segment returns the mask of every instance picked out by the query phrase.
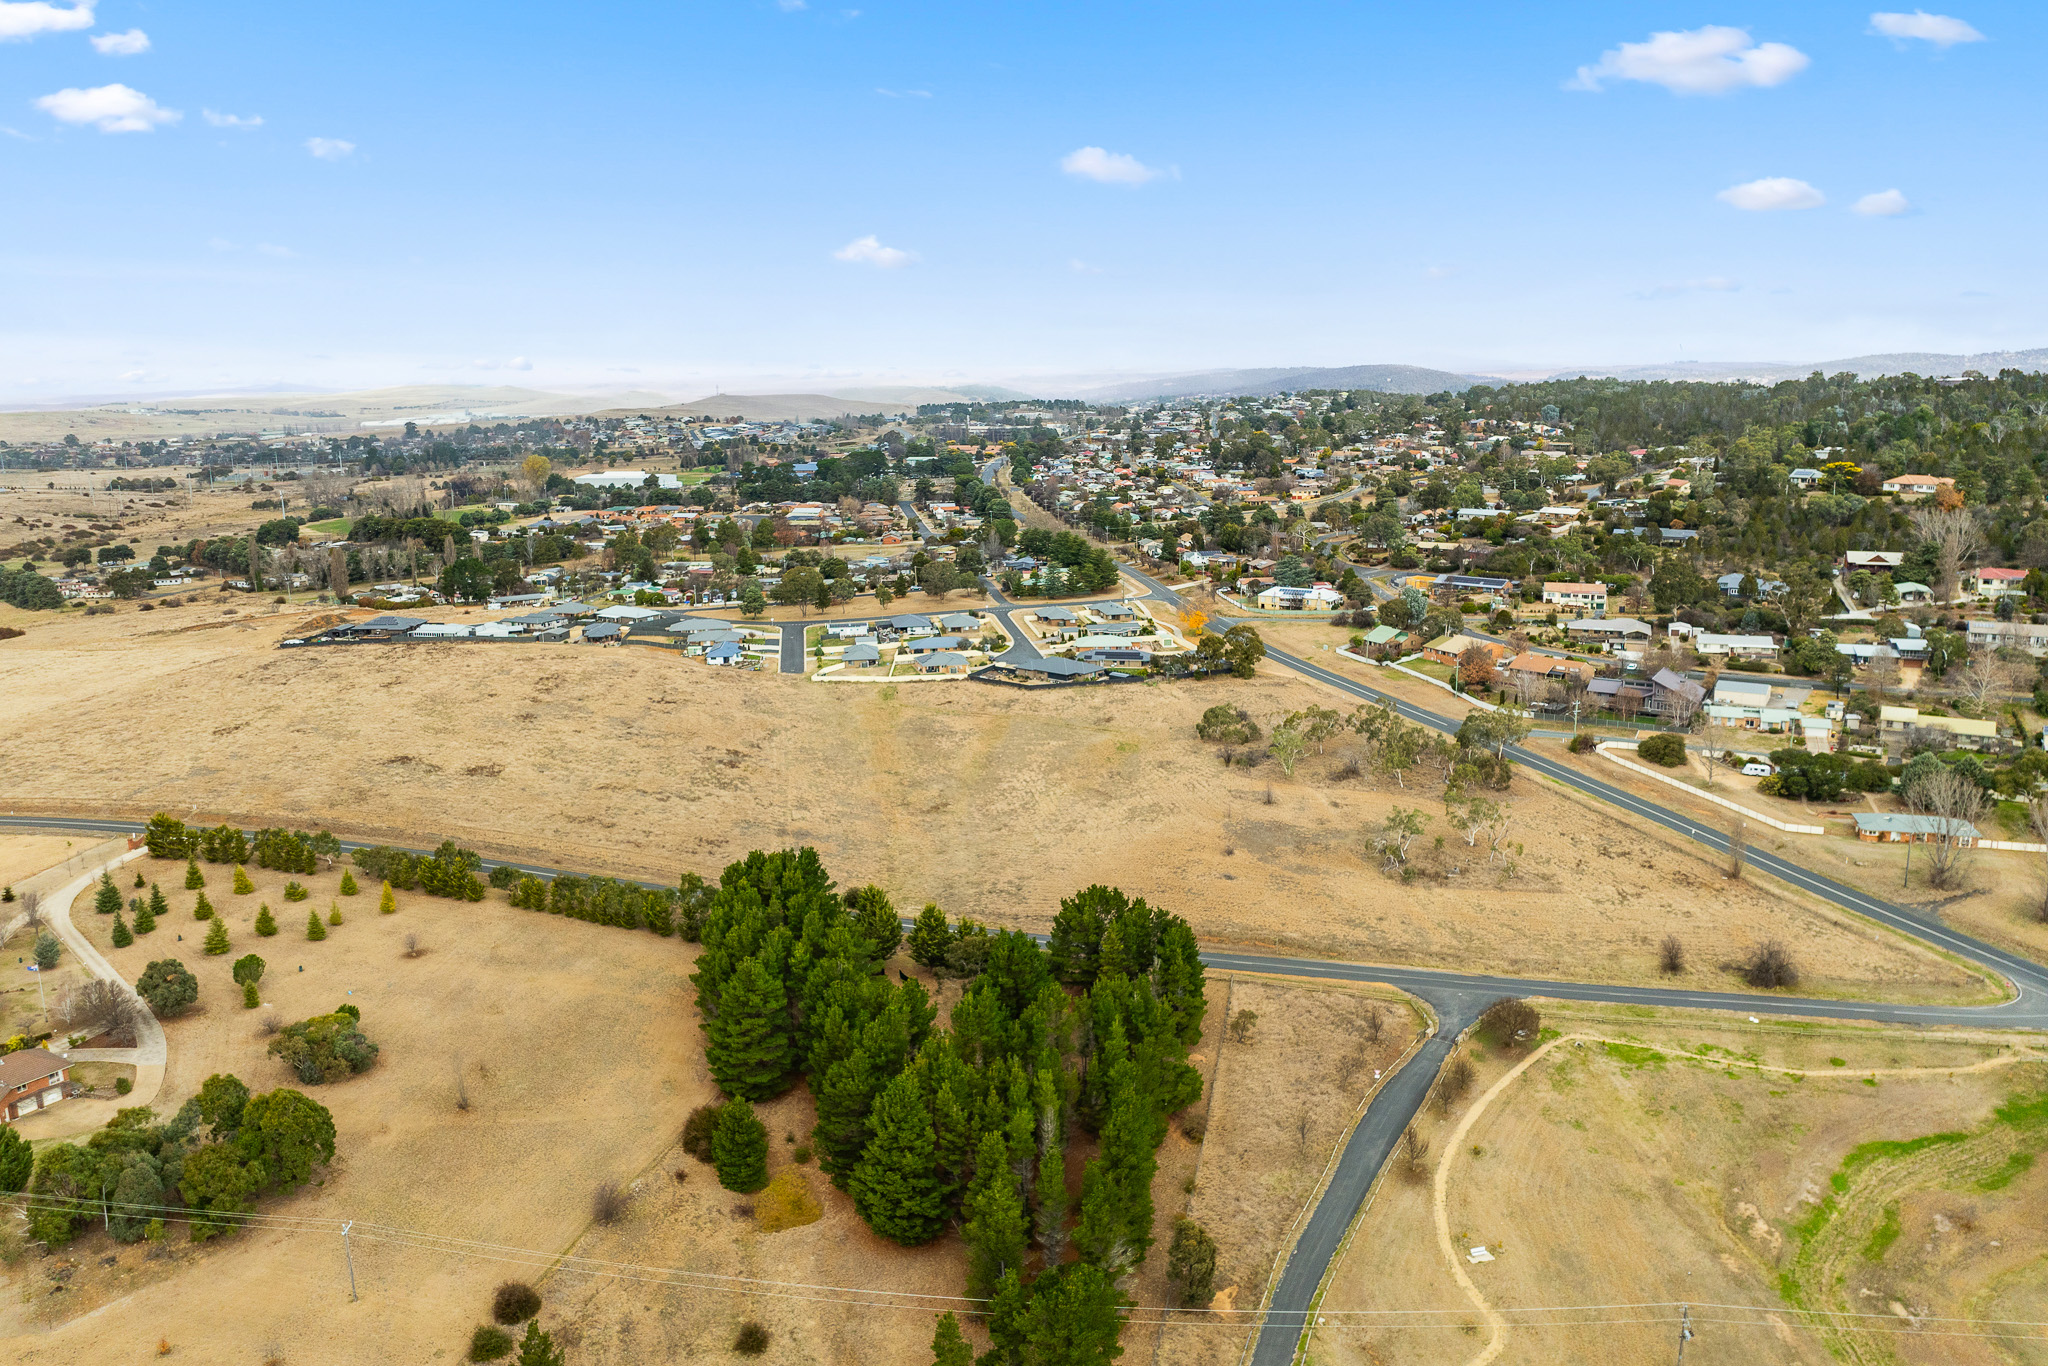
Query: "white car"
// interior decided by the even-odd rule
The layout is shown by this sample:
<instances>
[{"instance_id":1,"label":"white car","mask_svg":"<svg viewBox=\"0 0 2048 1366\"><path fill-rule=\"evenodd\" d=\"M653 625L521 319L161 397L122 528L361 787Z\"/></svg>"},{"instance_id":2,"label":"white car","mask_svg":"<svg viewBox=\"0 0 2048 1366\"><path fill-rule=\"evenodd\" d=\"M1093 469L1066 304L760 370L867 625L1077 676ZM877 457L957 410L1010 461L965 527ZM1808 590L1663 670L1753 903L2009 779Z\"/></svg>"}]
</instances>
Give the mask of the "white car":
<instances>
[{"instance_id":1,"label":"white car","mask_svg":"<svg viewBox=\"0 0 2048 1366\"><path fill-rule=\"evenodd\" d=\"M1741 773L1746 776L1771 776L1775 771L1768 763L1753 760L1742 766Z\"/></svg>"}]
</instances>

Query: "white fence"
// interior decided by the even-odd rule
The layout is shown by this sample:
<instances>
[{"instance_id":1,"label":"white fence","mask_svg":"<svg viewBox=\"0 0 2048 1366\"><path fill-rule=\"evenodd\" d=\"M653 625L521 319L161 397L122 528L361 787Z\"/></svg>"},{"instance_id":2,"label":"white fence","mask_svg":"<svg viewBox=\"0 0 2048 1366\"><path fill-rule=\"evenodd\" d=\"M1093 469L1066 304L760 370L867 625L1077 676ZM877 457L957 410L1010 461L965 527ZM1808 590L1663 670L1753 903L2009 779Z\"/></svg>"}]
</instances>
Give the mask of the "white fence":
<instances>
[{"instance_id":1,"label":"white fence","mask_svg":"<svg viewBox=\"0 0 2048 1366\"><path fill-rule=\"evenodd\" d=\"M1694 797L1714 804L1766 825L1788 833L1823 835L1827 833L1824 827L1783 822L1721 797L1702 791L1668 775L1659 773L1638 763L1620 758L1613 750L1620 748L1636 748L1633 744L1609 741L1596 745L1596 751L1609 760L1667 785L1681 790Z\"/></svg>"}]
</instances>

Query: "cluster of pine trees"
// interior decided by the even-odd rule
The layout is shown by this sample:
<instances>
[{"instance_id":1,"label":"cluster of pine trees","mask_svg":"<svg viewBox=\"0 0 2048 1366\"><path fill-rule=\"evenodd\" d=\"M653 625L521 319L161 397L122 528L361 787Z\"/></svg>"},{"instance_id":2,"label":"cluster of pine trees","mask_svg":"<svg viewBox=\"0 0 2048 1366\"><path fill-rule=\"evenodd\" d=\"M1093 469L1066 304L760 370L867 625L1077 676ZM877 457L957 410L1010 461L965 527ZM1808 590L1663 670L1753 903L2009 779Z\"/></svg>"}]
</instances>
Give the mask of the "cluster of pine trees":
<instances>
[{"instance_id":1,"label":"cluster of pine trees","mask_svg":"<svg viewBox=\"0 0 2048 1366\"><path fill-rule=\"evenodd\" d=\"M164 812L157 812L146 825L145 842L152 856L163 859L204 860L215 863L250 864L287 872L311 874L317 871L319 857L335 858L341 853L338 838L326 831L313 833L272 828L259 829L253 838L238 827L225 824L210 828L191 827Z\"/></svg>"},{"instance_id":2,"label":"cluster of pine trees","mask_svg":"<svg viewBox=\"0 0 2048 1366\"><path fill-rule=\"evenodd\" d=\"M1109 888L1092 887L1063 902L1047 948L1022 933L966 928L978 951L969 957L950 952L962 936L928 908L913 947L920 961L942 960L971 980L944 1029L921 982L888 979L881 969L900 942L900 923L884 892L869 886L838 895L811 848L750 856L726 869L704 912L696 988L711 1072L727 1095L756 1102L805 1081L816 1099L819 1164L874 1231L904 1245L922 1244L957 1226L968 1243L970 1294L986 1298L996 1364L1101 1359L1080 1349L1081 1338L1113 1349L1123 1300L1115 1283L1143 1259L1152 1240L1151 1184L1169 1116L1200 1099L1203 1079L1185 1060L1206 1012L1203 969L1187 922ZM1099 1138L1076 1201L1066 1182L1065 1149L1076 1126ZM1054 1338L1070 1344L1044 1356Z\"/></svg>"},{"instance_id":3,"label":"cluster of pine trees","mask_svg":"<svg viewBox=\"0 0 2048 1366\"><path fill-rule=\"evenodd\" d=\"M510 888L510 905L595 923L627 928L644 928L666 937L681 930L689 940L696 937L689 909L697 902L687 881L682 889L650 888L637 883L606 877L563 874L548 882L530 875L519 877ZM678 911L684 912L682 924L678 925Z\"/></svg>"},{"instance_id":4,"label":"cluster of pine trees","mask_svg":"<svg viewBox=\"0 0 2048 1366\"><path fill-rule=\"evenodd\" d=\"M475 875L482 863L480 856L447 839L430 855L421 855L388 846L379 846L357 849L353 855L354 862L372 876L403 890L420 890L434 895L469 901L484 900L484 883Z\"/></svg>"}]
</instances>

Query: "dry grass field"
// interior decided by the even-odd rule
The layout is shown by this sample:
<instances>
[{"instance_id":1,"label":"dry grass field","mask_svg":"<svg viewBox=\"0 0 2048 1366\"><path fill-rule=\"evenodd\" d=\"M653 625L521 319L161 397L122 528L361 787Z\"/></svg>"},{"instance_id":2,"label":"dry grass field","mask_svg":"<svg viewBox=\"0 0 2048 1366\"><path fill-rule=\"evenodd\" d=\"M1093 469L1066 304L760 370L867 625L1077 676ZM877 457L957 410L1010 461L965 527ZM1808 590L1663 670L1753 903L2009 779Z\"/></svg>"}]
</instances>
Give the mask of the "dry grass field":
<instances>
[{"instance_id":1,"label":"dry grass field","mask_svg":"<svg viewBox=\"0 0 2048 1366\"><path fill-rule=\"evenodd\" d=\"M1719 1018L1586 1008L1548 1012L1545 1024L1567 1036L1487 1098L1526 1054L1469 1044L1477 1078L1462 1103L1418 1122L1444 1172L1443 1232L1472 1287L1511 1321L1491 1359L1492 1327L1459 1283L1439 1239L1432 1185L1391 1167L1333 1278L1310 1356L1320 1366L1572 1361L1590 1366L1665 1360L1676 1344L1676 1309L1514 1314L1533 1306L1694 1304L1695 1332L1687 1362L1829 1362L1992 1363L2048 1362L2048 1339L1947 1336L1946 1330L1995 1334L1985 1321L2048 1319L2048 1232L2038 1220L2048 1172L2026 1156L2048 1146L2048 1118L2001 1124L1995 1108L2048 1087L2048 1063L2037 1044L1871 1028L1783 1023L1746 1027ZM1873 1315L1859 1333L1825 1331L1798 1307ZM1429 1327L1397 1327L1393 1309L1440 1309ZM1464 1251L1484 1244L1497 1260L1470 1266ZM1910 1144L1937 1132L1960 1135L1954 1142ZM1904 1145L1893 1150L1852 1150L1880 1140ZM1760 1314L1700 1306L1762 1306Z\"/></svg>"},{"instance_id":2,"label":"dry grass field","mask_svg":"<svg viewBox=\"0 0 2048 1366\"><path fill-rule=\"evenodd\" d=\"M428 645L275 651L300 619L187 609L37 623L27 636L0 644L0 687L14 700L5 735L21 783L4 803L12 813L94 812L286 823L415 844L446 836L532 861L670 879L686 869L710 874L751 849L813 843L844 881L877 881L909 906L929 900L996 925L1044 927L1061 895L1093 882L1115 883L1186 915L1202 938L1345 958L1637 981L1655 979L1658 941L1674 933L1688 944L1694 986L1733 980L1720 970L1768 937L1786 940L1807 971L1807 991L1919 998L1982 994L1978 982L1951 964L1756 878L1734 885L1696 848L1534 778L1515 783L1512 877L1447 827L1435 792L1344 778L1341 743L1284 777L1277 764L1226 767L1192 732L1202 708L1227 700L1263 719L1343 698L1269 665L1255 680L1090 690L839 688L696 667L652 651ZM1405 885L1383 878L1368 842L1395 804L1424 808L1426 876Z\"/></svg>"}]
</instances>

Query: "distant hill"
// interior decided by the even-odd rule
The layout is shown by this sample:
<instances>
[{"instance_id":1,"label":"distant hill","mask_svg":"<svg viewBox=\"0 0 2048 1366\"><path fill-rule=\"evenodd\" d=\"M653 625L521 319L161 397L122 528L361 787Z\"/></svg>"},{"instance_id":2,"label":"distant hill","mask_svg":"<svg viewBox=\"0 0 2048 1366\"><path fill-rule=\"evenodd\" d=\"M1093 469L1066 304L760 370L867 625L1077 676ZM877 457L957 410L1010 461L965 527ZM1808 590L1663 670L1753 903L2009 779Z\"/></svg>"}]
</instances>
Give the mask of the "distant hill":
<instances>
[{"instance_id":1,"label":"distant hill","mask_svg":"<svg viewBox=\"0 0 2048 1366\"><path fill-rule=\"evenodd\" d=\"M1421 367L1385 364L1330 368L1281 368L1226 370L1129 381L1063 396L1104 403L1133 403L1151 399L1197 396L1267 396L1309 389L1368 390L1377 392L1418 395L1448 391L1461 392L1476 383L1496 382L1487 377L1466 375Z\"/></svg>"},{"instance_id":2,"label":"distant hill","mask_svg":"<svg viewBox=\"0 0 2048 1366\"><path fill-rule=\"evenodd\" d=\"M1587 366L1554 370L1549 378L1562 379L1584 376L1650 381L1655 380L1718 382L1743 380L1766 383L1803 378L1817 370L1828 376L1848 371L1866 379L1909 373L1927 376L1956 375L1967 369L1989 374L2008 368L2034 372L2048 369L2048 347L2028 350L1978 353L1885 353L1798 364L1775 362L1676 362L1660 365L1608 367Z\"/></svg>"}]
</instances>

